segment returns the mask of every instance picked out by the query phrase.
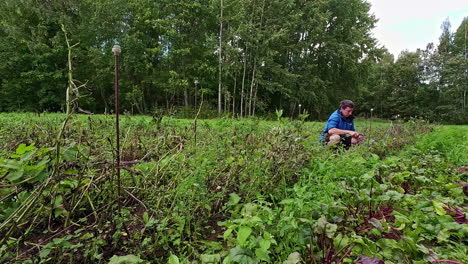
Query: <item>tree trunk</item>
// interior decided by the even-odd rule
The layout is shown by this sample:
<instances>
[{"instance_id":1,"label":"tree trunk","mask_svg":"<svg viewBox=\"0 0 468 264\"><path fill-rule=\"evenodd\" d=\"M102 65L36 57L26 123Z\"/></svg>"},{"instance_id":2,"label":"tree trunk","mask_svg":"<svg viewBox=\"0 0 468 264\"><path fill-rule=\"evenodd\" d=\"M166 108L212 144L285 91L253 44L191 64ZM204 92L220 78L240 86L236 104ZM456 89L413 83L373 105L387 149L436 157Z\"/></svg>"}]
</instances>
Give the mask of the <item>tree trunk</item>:
<instances>
[{"instance_id":1,"label":"tree trunk","mask_svg":"<svg viewBox=\"0 0 468 264\"><path fill-rule=\"evenodd\" d=\"M252 104L253 94L253 90L255 83L256 64L256 56L254 59L254 63L252 73L251 83L249 97L249 115L252 115Z\"/></svg>"},{"instance_id":2,"label":"tree trunk","mask_svg":"<svg viewBox=\"0 0 468 264\"><path fill-rule=\"evenodd\" d=\"M222 77L222 39L223 19L223 0L221 0L220 15L220 28L219 47L219 63L218 86L218 113L219 117L221 114L222 108L221 110L222 96L221 97L222 90L222 85L221 81Z\"/></svg>"},{"instance_id":3,"label":"tree trunk","mask_svg":"<svg viewBox=\"0 0 468 264\"><path fill-rule=\"evenodd\" d=\"M184 101L185 107L188 107L189 105L188 99L189 100L188 94L188 90L186 86L184 89Z\"/></svg>"},{"instance_id":4,"label":"tree trunk","mask_svg":"<svg viewBox=\"0 0 468 264\"><path fill-rule=\"evenodd\" d=\"M289 112L290 119L293 119L294 111L295 113L296 103L291 103L290 108L290 114Z\"/></svg>"},{"instance_id":5,"label":"tree trunk","mask_svg":"<svg viewBox=\"0 0 468 264\"><path fill-rule=\"evenodd\" d=\"M466 106L466 94L467 92L466 87L463 93L463 104L462 108L463 112L465 112Z\"/></svg>"},{"instance_id":6,"label":"tree trunk","mask_svg":"<svg viewBox=\"0 0 468 264\"><path fill-rule=\"evenodd\" d=\"M229 95L226 88L223 90L224 98L224 107L223 112L226 113L227 113L229 99Z\"/></svg>"},{"instance_id":7,"label":"tree trunk","mask_svg":"<svg viewBox=\"0 0 468 264\"><path fill-rule=\"evenodd\" d=\"M257 100L258 84L257 82L255 85L254 97L253 104L253 110L252 115L255 116L255 112Z\"/></svg>"},{"instance_id":8,"label":"tree trunk","mask_svg":"<svg viewBox=\"0 0 468 264\"><path fill-rule=\"evenodd\" d=\"M241 92L240 110L240 117L243 117L244 97L245 97L244 94L245 86L246 70L247 50L246 48L244 55L244 65L242 81Z\"/></svg>"},{"instance_id":9,"label":"tree trunk","mask_svg":"<svg viewBox=\"0 0 468 264\"><path fill-rule=\"evenodd\" d=\"M166 101L166 109L168 113L169 110L169 100L168 93L164 93L166 94L166 99L165 97Z\"/></svg>"},{"instance_id":10,"label":"tree trunk","mask_svg":"<svg viewBox=\"0 0 468 264\"><path fill-rule=\"evenodd\" d=\"M104 104L105 109L104 112L105 116L106 115L110 112L108 112L109 110L107 109L109 109L107 101L104 94L104 90L102 89L100 89L100 93L102 100Z\"/></svg>"},{"instance_id":11,"label":"tree trunk","mask_svg":"<svg viewBox=\"0 0 468 264\"><path fill-rule=\"evenodd\" d=\"M234 85L233 92L232 107L232 111L234 117L235 114L235 107L236 97L236 93L237 77L236 79L237 75L237 73L234 77Z\"/></svg>"}]
</instances>

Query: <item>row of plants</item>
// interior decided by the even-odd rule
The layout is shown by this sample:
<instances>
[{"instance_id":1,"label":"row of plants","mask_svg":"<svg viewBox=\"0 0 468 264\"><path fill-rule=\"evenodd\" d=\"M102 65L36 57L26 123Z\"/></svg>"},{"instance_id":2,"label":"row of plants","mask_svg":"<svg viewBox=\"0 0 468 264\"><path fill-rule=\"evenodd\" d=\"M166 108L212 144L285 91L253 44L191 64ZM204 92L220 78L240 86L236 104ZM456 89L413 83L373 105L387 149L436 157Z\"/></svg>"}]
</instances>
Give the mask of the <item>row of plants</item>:
<instances>
[{"instance_id":1,"label":"row of plants","mask_svg":"<svg viewBox=\"0 0 468 264\"><path fill-rule=\"evenodd\" d=\"M431 130L432 126L422 122L395 123L358 122L357 127L369 137L363 144L345 153L325 148L318 143L317 136L323 124L284 119L268 122L252 119L183 120L137 116L122 116L123 209L119 211L116 202L113 119L105 116L74 116L64 132L65 140L56 160L55 135L64 116L56 115L36 116L9 114L0 116L2 123L0 143L3 147L0 163L0 231L2 235L0 260L14 262L71 262L90 263L110 261L114 263L137 262L239 262L326 261L356 261L358 254L385 259L385 256L357 250L373 243L380 247L382 242L359 231L357 227L369 232L369 222L377 225L384 218L368 217L351 221L354 214L377 212L385 205L387 214L393 216L397 209L410 210L401 207L377 199L396 188L380 171L389 156L397 153L405 146L414 143L416 136ZM448 166L458 157L458 165L463 165L463 146L443 148L429 140L433 149L449 156L438 157ZM347 189L365 196L370 187L369 207L357 208L362 202ZM450 210L463 210L460 201L453 203L442 199L435 201L455 206ZM445 140L443 135L440 144L463 141L456 137ZM439 247L428 242L428 250L445 249L445 244ZM411 162L399 157L395 164ZM381 228L388 228L389 221L385 220ZM340 235L345 245L335 242ZM360 237L364 242L358 246L356 237ZM434 166L440 172L445 167Z\"/></svg>"},{"instance_id":2,"label":"row of plants","mask_svg":"<svg viewBox=\"0 0 468 264\"><path fill-rule=\"evenodd\" d=\"M466 136L460 136L461 129L448 129L425 137L416 147L410 147L401 155L388 157L383 160L372 154L366 158L355 153L350 153L334 158L334 169L307 171L298 183L294 185L286 199L274 202L261 196L252 202L243 203L234 199L230 219L219 224L226 227L224 238L231 249L217 254L225 258L225 263L248 263L271 262L296 263L462 263L468 262L467 242L468 222L466 203L466 188L467 176L464 168L458 166L467 164L466 143ZM456 151L465 151L454 160L450 158L450 154L435 146L444 145ZM351 172L346 165L340 166L340 162L349 163L366 164L371 168L365 171L365 165ZM340 177L339 171L344 173Z\"/></svg>"}]
</instances>

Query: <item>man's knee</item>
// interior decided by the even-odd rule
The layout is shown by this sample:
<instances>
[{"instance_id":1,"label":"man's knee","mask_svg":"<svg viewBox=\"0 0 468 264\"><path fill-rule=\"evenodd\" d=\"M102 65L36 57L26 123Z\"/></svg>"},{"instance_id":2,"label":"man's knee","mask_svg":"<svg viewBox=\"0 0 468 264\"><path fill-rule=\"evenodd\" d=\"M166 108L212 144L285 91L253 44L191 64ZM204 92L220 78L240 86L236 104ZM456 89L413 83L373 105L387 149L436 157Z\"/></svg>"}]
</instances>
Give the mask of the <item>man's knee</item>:
<instances>
[{"instance_id":1,"label":"man's knee","mask_svg":"<svg viewBox=\"0 0 468 264\"><path fill-rule=\"evenodd\" d=\"M329 138L329 140L328 144L334 144L339 142L341 138L340 135L334 134L335 135L331 135Z\"/></svg>"}]
</instances>

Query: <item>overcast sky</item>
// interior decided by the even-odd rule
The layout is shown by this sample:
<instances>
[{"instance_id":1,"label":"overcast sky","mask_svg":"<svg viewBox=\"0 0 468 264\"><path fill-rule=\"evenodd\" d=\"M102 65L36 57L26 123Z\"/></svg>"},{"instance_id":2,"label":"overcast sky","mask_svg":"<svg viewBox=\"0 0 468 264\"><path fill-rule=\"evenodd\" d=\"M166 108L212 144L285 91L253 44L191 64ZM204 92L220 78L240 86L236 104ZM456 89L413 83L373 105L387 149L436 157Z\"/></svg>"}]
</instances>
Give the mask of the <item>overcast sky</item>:
<instances>
[{"instance_id":1,"label":"overcast sky","mask_svg":"<svg viewBox=\"0 0 468 264\"><path fill-rule=\"evenodd\" d=\"M372 5L370 13L375 15L378 21L374 30L374 37L392 53L396 57L404 50L414 51L418 48L424 49L429 42L438 43L438 39L441 34L441 24L448 18L452 26L450 31L454 32L459 26L463 20L463 17L468 16L468 0L366 0Z\"/></svg>"}]
</instances>

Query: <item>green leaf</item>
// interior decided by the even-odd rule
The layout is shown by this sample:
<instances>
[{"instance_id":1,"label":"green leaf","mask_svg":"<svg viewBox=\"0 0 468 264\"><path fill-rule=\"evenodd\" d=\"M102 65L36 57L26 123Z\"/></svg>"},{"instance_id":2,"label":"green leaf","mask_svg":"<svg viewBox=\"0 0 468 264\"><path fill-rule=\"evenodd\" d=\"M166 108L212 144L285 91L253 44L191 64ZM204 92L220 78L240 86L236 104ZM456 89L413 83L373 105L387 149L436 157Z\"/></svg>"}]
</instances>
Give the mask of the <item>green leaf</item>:
<instances>
[{"instance_id":1,"label":"green leaf","mask_svg":"<svg viewBox=\"0 0 468 264\"><path fill-rule=\"evenodd\" d=\"M70 147L63 152L63 156L64 160L68 162L73 161L76 159L78 151L77 146L74 146Z\"/></svg>"},{"instance_id":2,"label":"green leaf","mask_svg":"<svg viewBox=\"0 0 468 264\"><path fill-rule=\"evenodd\" d=\"M122 256L117 256L115 255L110 259L109 264L135 264L144 263L146 262L139 257L131 254L130 255Z\"/></svg>"},{"instance_id":3,"label":"green leaf","mask_svg":"<svg viewBox=\"0 0 468 264\"><path fill-rule=\"evenodd\" d=\"M230 236L233 231L233 230L232 228L228 228L224 233L223 235L223 239L225 240Z\"/></svg>"},{"instance_id":4,"label":"green leaf","mask_svg":"<svg viewBox=\"0 0 468 264\"><path fill-rule=\"evenodd\" d=\"M32 150L34 150L37 148L33 145L35 145L35 143L33 143L28 146L24 145L26 144L21 144L17 147L16 152L17 155L23 155L23 154Z\"/></svg>"},{"instance_id":5,"label":"green leaf","mask_svg":"<svg viewBox=\"0 0 468 264\"><path fill-rule=\"evenodd\" d=\"M314 232L315 230L315 232L320 234L324 233L326 225L328 224L328 222L326 218L326 216L322 215L318 220L315 226Z\"/></svg>"},{"instance_id":6,"label":"green leaf","mask_svg":"<svg viewBox=\"0 0 468 264\"><path fill-rule=\"evenodd\" d=\"M295 199L286 199L282 200L279 204L283 205L288 204L293 204L295 201Z\"/></svg>"},{"instance_id":7,"label":"green leaf","mask_svg":"<svg viewBox=\"0 0 468 264\"><path fill-rule=\"evenodd\" d=\"M21 169L11 172L10 172L6 178L11 182L16 182L20 180L24 175L24 170L22 167Z\"/></svg>"},{"instance_id":8,"label":"green leaf","mask_svg":"<svg viewBox=\"0 0 468 264\"><path fill-rule=\"evenodd\" d=\"M42 259L47 257L51 251L51 248L45 247L40 251L40 258L42 258Z\"/></svg>"},{"instance_id":9,"label":"green leaf","mask_svg":"<svg viewBox=\"0 0 468 264\"><path fill-rule=\"evenodd\" d=\"M71 191L77 187L78 187L79 183L78 180L71 178L70 178L60 181L59 185L61 188L62 189L66 191Z\"/></svg>"},{"instance_id":10,"label":"green leaf","mask_svg":"<svg viewBox=\"0 0 468 264\"><path fill-rule=\"evenodd\" d=\"M231 255L227 255L223 260L222 264L229 264L233 263Z\"/></svg>"},{"instance_id":11,"label":"green leaf","mask_svg":"<svg viewBox=\"0 0 468 264\"><path fill-rule=\"evenodd\" d=\"M62 215L64 211L64 210L60 208L56 208L55 210L54 208L54 217L56 218Z\"/></svg>"},{"instance_id":12,"label":"green leaf","mask_svg":"<svg viewBox=\"0 0 468 264\"><path fill-rule=\"evenodd\" d=\"M231 249L230 252L230 256L232 260L238 263L249 264L255 264L259 262L257 261L255 261L250 255L248 251L244 249L239 246L235 246L237 247Z\"/></svg>"},{"instance_id":13,"label":"green leaf","mask_svg":"<svg viewBox=\"0 0 468 264\"><path fill-rule=\"evenodd\" d=\"M14 169L16 170L21 169L22 165L22 164L15 160L4 159L4 164L0 164L0 167L8 168L9 169Z\"/></svg>"},{"instance_id":14,"label":"green leaf","mask_svg":"<svg viewBox=\"0 0 468 264\"><path fill-rule=\"evenodd\" d=\"M430 252L430 250L426 247L424 245L418 244L416 246L418 250L424 253L425 254L429 254Z\"/></svg>"},{"instance_id":15,"label":"green leaf","mask_svg":"<svg viewBox=\"0 0 468 264\"><path fill-rule=\"evenodd\" d=\"M447 213L445 209L443 208L444 204L441 202L440 202L433 200L432 203L435 210L438 215L446 215Z\"/></svg>"},{"instance_id":16,"label":"green leaf","mask_svg":"<svg viewBox=\"0 0 468 264\"><path fill-rule=\"evenodd\" d=\"M389 190L383 195L379 198L382 199L384 201L390 200L395 201L397 201L403 198L404 196L404 195L398 192L393 190Z\"/></svg>"},{"instance_id":17,"label":"green leaf","mask_svg":"<svg viewBox=\"0 0 468 264\"><path fill-rule=\"evenodd\" d=\"M54 207L57 207L62 204L63 201L63 197L61 195L57 195L59 196L56 196L53 203Z\"/></svg>"},{"instance_id":18,"label":"green leaf","mask_svg":"<svg viewBox=\"0 0 468 264\"><path fill-rule=\"evenodd\" d=\"M368 222L370 223L376 228L381 231L382 231L383 228L382 225L381 221L375 218L370 218Z\"/></svg>"},{"instance_id":19,"label":"green leaf","mask_svg":"<svg viewBox=\"0 0 468 264\"><path fill-rule=\"evenodd\" d=\"M202 254L200 257L201 262L204 263L219 263L221 261L221 257L220 254Z\"/></svg>"},{"instance_id":20,"label":"green leaf","mask_svg":"<svg viewBox=\"0 0 468 264\"><path fill-rule=\"evenodd\" d=\"M257 248L256 250L255 248L255 255L261 260L268 262L270 261L270 259L268 255L268 251L261 248Z\"/></svg>"},{"instance_id":21,"label":"green leaf","mask_svg":"<svg viewBox=\"0 0 468 264\"><path fill-rule=\"evenodd\" d=\"M179 263L179 258L175 255L171 255L168 260L167 264L179 264L180 262Z\"/></svg>"},{"instance_id":22,"label":"green leaf","mask_svg":"<svg viewBox=\"0 0 468 264\"><path fill-rule=\"evenodd\" d=\"M350 239L348 238L350 237L344 236L340 233L338 233L336 237L333 239L334 247L338 250L342 248L349 243Z\"/></svg>"},{"instance_id":23,"label":"green leaf","mask_svg":"<svg viewBox=\"0 0 468 264\"><path fill-rule=\"evenodd\" d=\"M153 218L150 218L148 222L145 224L145 228L150 228L154 226L154 225L158 223L159 222L155 219Z\"/></svg>"},{"instance_id":24,"label":"green leaf","mask_svg":"<svg viewBox=\"0 0 468 264\"><path fill-rule=\"evenodd\" d=\"M296 264L301 262L301 258L300 253L296 252L291 253L288 257L289 258L282 263L284 264Z\"/></svg>"},{"instance_id":25,"label":"green leaf","mask_svg":"<svg viewBox=\"0 0 468 264\"><path fill-rule=\"evenodd\" d=\"M370 171L366 173L362 176L362 179L371 179L373 178L375 174L374 171Z\"/></svg>"},{"instance_id":26,"label":"green leaf","mask_svg":"<svg viewBox=\"0 0 468 264\"><path fill-rule=\"evenodd\" d=\"M149 216L147 212L144 212L142 218L143 216L143 221L145 224L148 223L149 219Z\"/></svg>"},{"instance_id":27,"label":"green leaf","mask_svg":"<svg viewBox=\"0 0 468 264\"><path fill-rule=\"evenodd\" d=\"M44 157L40 162L35 165L35 167L42 168L40 167L45 167L46 164L50 161L48 157ZM77 171L73 173L75 174L79 173L78 172L75 168L75 170L73 171Z\"/></svg>"},{"instance_id":28,"label":"green leaf","mask_svg":"<svg viewBox=\"0 0 468 264\"><path fill-rule=\"evenodd\" d=\"M86 240L91 238L95 236L94 235L93 233L86 233L80 237L80 240Z\"/></svg>"},{"instance_id":29,"label":"green leaf","mask_svg":"<svg viewBox=\"0 0 468 264\"><path fill-rule=\"evenodd\" d=\"M326 216L322 215L315 225L315 227L314 231L319 234L323 234L325 233L328 238L333 238L335 233L337 229L337 225L336 224L332 224L327 221Z\"/></svg>"},{"instance_id":30,"label":"green leaf","mask_svg":"<svg viewBox=\"0 0 468 264\"><path fill-rule=\"evenodd\" d=\"M28 152L27 152L21 155L20 160L22 162L26 161L31 160L32 156L33 157L35 153L35 151L30 151Z\"/></svg>"},{"instance_id":31,"label":"green leaf","mask_svg":"<svg viewBox=\"0 0 468 264\"><path fill-rule=\"evenodd\" d=\"M248 238L252 232L252 230L250 227L246 226L241 226L238 231L237 234L237 240L240 246L243 246L245 242Z\"/></svg>"},{"instance_id":32,"label":"green leaf","mask_svg":"<svg viewBox=\"0 0 468 264\"><path fill-rule=\"evenodd\" d=\"M238 204L241 199L241 198L238 194L234 193L230 193L232 194L229 194L229 200L227 204L227 205L232 206Z\"/></svg>"},{"instance_id":33,"label":"green leaf","mask_svg":"<svg viewBox=\"0 0 468 264\"><path fill-rule=\"evenodd\" d=\"M267 250L270 248L271 244L271 240L267 239L261 239L259 242L260 248L266 251Z\"/></svg>"},{"instance_id":34,"label":"green leaf","mask_svg":"<svg viewBox=\"0 0 468 264\"><path fill-rule=\"evenodd\" d=\"M28 199L31 194L30 192L24 191L18 194L18 200L19 202L23 202L27 200L25 199Z\"/></svg>"},{"instance_id":35,"label":"green leaf","mask_svg":"<svg viewBox=\"0 0 468 264\"><path fill-rule=\"evenodd\" d=\"M438 233L437 238L438 243L439 243L443 244L441 243L447 242L451 234L449 230L447 229L443 229Z\"/></svg>"},{"instance_id":36,"label":"green leaf","mask_svg":"<svg viewBox=\"0 0 468 264\"><path fill-rule=\"evenodd\" d=\"M19 155L21 155L25 153L26 151L26 146L25 144L21 144L17 147L16 152L16 154Z\"/></svg>"},{"instance_id":37,"label":"green leaf","mask_svg":"<svg viewBox=\"0 0 468 264\"><path fill-rule=\"evenodd\" d=\"M333 238L335 233L337 229L337 225L335 224L329 224L331 223L327 224L326 229L326 236L329 238Z\"/></svg>"}]
</instances>

